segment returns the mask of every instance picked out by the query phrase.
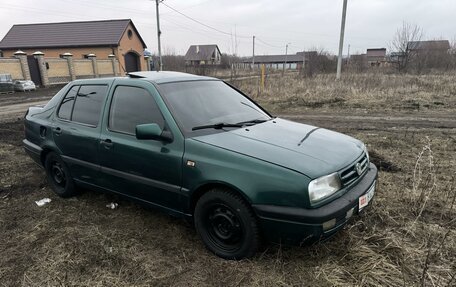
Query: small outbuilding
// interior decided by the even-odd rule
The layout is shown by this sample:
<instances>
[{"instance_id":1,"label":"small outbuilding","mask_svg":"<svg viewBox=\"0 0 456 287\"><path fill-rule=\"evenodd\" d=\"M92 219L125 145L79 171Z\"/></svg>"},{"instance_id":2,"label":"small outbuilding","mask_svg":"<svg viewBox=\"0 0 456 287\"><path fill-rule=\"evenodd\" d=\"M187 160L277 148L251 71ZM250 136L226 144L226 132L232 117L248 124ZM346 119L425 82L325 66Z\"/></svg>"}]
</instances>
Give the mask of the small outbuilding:
<instances>
[{"instance_id":1,"label":"small outbuilding","mask_svg":"<svg viewBox=\"0 0 456 287\"><path fill-rule=\"evenodd\" d=\"M383 66L387 63L386 52L386 48L369 48L371 49L367 49L366 55L367 65L371 67L376 67Z\"/></svg>"}]
</instances>

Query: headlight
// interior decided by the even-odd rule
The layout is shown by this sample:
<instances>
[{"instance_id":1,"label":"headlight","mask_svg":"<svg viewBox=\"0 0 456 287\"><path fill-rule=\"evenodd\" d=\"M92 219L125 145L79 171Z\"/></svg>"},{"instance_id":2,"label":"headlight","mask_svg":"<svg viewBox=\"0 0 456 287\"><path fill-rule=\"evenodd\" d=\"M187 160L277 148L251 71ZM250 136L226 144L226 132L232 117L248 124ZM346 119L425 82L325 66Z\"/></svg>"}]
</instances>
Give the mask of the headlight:
<instances>
[{"instance_id":1,"label":"headlight","mask_svg":"<svg viewBox=\"0 0 456 287\"><path fill-rule=\"evenodd\" d=\"M335 173L328 175L312 180L309 184L308 188L309 196L311 203L315 203L323 199L328 197L336 192L341 189L341 182L338 173Z\"/></svg>"}]
</instances>

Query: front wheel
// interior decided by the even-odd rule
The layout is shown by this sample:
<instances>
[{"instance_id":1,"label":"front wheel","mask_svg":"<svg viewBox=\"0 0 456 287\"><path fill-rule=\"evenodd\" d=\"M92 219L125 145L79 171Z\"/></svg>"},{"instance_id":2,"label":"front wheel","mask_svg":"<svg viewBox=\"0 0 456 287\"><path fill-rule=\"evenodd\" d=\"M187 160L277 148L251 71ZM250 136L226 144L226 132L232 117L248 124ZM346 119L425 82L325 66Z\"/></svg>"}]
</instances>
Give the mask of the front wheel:
<instances>
[{"instance_id":1,"label":"front wheel","mask_svg":"<svg viewBox=\"0 0 456 287\"><path fill-rule=\"evenodd\" d=\"M70 197L75 195L76 191L75 186L73 180L70 175L69 171L67 167L59 155L53 152L51 152L46 156L45 165L46 174L48 182L53 190L56 194L62 197Z\"/></svg>"},{"instance_id":2,"label":"front wheel","mask_svg":"<svg viewBox=\"0 0 456 287\"><path fill-rule=\"evenodd\" d=\"M256 217L250 207L238 194L226 189L213 189L202 196L199 200L196 205L194 216L196 230L207 248L218 256L227 259L241 259L251 257L255 254L258 248L260 240L259 231Z\"/></svg>"}]
</instances>

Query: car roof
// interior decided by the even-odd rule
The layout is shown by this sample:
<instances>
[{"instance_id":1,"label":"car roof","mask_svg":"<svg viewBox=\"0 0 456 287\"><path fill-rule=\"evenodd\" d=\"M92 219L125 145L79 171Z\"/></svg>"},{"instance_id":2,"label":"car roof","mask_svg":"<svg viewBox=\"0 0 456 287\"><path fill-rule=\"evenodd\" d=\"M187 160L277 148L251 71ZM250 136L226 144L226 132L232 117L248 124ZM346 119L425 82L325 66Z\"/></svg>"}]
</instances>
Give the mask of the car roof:
<instances>
[{"instance_id":1,"label":"car roof","mask_svg":"<svg viewBox=\"0 0 456 287\"><path fill-rule=\"evenodd\" d=\"M179 72L169 71L146 71L144 72L133 72L126 74L131 78L138 78L143 79L159 84L174 82L187 81L213 80L220 80L215 78L203 76L199 76L191 74Z\"/></svg>"}]
</instances>

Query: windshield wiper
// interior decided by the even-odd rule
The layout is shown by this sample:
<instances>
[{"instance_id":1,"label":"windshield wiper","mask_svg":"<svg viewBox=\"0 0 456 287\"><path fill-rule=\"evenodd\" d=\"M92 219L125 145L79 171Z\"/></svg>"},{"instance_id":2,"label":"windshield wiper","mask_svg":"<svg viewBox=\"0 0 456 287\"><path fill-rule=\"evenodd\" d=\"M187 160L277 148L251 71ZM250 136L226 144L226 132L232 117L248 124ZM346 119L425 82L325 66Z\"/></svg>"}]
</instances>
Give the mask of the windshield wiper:
<instances>
[{"instance_id":1,"label":"windshield wiper","mask_svg":"<svg viewBox=\"0 0 456 287\"><path fill-rule=\"evenodd\" d=\"M232 124L230 123L217 123L215 124L205 125L193 127L192 130L193 131L198 130L211 128L216 129L221 129L227 127L243 127L243 124L241 123Z\"/></svg>"},{"instance_id":2,"label":"windshield wiper","mask_svg":"<svg viewBox=\"0 0 456 287\"><path fill-rule=\"evenodd\" d=\"M256 119L254 120L250 120L239 122L236 124L249 125L253 125L265 122L271 120L269 119Z\"/></svg>"}]
</instances>

